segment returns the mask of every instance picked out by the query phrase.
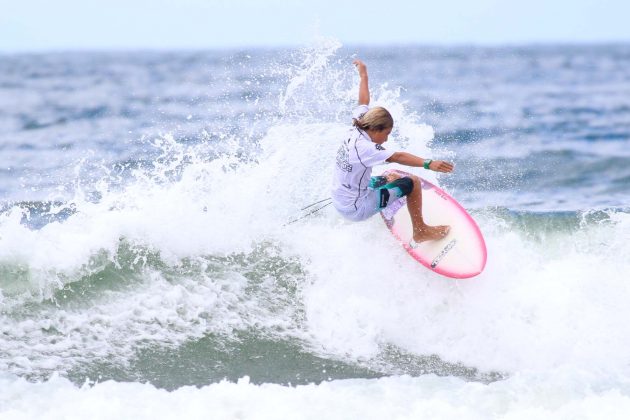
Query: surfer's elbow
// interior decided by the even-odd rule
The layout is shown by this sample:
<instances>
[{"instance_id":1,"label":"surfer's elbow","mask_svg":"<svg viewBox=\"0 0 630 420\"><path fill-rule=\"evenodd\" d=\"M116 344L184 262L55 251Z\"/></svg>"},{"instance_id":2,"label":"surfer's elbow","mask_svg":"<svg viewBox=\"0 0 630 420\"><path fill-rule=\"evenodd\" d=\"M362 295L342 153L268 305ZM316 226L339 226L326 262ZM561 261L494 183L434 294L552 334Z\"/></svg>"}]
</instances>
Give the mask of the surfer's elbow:
<instances>
[{"instance_id":1,"label":"surfer's elbow","mask_svg":"<svg viewBox=\"0 0 630 420\"><path fill-rule=\"evenodd\" d=\"M401 162L401 159L403 155L403 152L394 152L386 161L389 163L398 163L403 164L403 162Z\"/></svg>"}]
</instances>

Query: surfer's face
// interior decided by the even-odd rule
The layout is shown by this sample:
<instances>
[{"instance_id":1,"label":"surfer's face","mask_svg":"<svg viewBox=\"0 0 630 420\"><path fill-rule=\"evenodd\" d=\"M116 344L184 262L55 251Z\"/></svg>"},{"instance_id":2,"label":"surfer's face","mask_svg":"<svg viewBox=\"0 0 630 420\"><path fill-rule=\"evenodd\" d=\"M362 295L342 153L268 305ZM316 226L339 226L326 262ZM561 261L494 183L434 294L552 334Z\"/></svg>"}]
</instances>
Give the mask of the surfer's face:
<instances>
[{"instance_id":1,"label":"surfer's face","mask_svg":"<svg viewBox=\"0 0 630 420\"><path fill-rule=\"evenodd\" d=\"M388 137L392 130L392 127L381 130L366 130L366 131L370 138L373 142L378 144L382 144L388 140Z\"/></svg>"}]
</instances>

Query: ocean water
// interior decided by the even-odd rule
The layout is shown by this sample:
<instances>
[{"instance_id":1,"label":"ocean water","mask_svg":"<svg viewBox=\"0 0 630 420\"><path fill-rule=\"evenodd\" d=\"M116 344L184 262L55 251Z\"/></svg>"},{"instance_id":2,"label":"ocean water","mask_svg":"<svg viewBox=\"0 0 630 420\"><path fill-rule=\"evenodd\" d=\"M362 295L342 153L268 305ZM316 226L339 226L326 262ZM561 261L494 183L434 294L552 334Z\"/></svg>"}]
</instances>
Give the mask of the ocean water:
<instances>
[{"instance_id":1,"label":"ocean water","mask_svg":"<svg viewBox=\"0 0 630 420\"><path fill-rule=\"evenodd\" d=\"M354 48L327 40L303 49L176 52L96 52L0 55L0 418L184 418L338 419L442 418L627 418L630 413L630 98L630 45L573 45L510 47L407 47ZM329 206L305 217L304 207L328 197L336 148L347 127L358 90L358 78L351 62L358 54L369 66L372 103L388 107L396 123L387 147L454 161L457 169L449 176L414 170L452 193L475 218L486 238L489 255L486 271L471 280L450 280L427 271L402 251L377 217L362 223L345 222Z\"/></svg>"}]
</instances>

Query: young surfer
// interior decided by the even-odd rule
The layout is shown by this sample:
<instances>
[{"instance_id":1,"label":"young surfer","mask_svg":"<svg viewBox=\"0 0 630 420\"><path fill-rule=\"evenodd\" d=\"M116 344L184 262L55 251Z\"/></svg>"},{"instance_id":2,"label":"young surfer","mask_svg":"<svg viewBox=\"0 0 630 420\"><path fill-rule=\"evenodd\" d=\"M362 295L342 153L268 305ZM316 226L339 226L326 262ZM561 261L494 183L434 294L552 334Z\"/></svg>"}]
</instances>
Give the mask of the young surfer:
<instances>
[{"instance_id":1,"label":"young surfer","mask_svg":"<svg viewBox=\"0 0 630 420\"><path fill-rule=\"evenodd\" d=\"M425 159L406 152L394 152L386 150L382 145L386 142L393 127L393 119L388 111L381 107L369 108L370 96L368 84L367 66L360 60L352 62L357 68L360 78L358 107L353 112L353 128L338 150L332 193L332 202L337 211L349 220L360 221L369 218L401 197L406 196L413 227L413 238L409 245L414 247L420 242L440 239L447 235L449 230L449 226L430 226L424 223L421 210L422 194L420 179L415 176L402 176L391 172L385 177L371 177L372 166L393 162L414 167L421 167L439 172L447 173L453 171L453 164L445 161Z\"/></svg>"}]
</instances>

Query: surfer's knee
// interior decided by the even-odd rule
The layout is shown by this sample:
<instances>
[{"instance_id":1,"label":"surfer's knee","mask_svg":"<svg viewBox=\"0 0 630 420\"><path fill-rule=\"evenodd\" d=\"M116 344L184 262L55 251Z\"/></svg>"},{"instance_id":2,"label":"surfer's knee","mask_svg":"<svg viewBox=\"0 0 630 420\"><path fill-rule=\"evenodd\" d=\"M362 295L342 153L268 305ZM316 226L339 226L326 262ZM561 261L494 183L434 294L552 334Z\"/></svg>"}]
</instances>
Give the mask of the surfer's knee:
<instances>
[{"instance_id":1,"label":"surfer's knee","mask_svg":"<svg viewBox=\"0 0 630 420\"><path fill-rule=\"evenodd\" d=\"M406 176L399 178L396 182L397 186L400 190L403 196L410 195L417 183L417 177L413 176Z\"/></svg>"},{"instance_id":2,"label":"surfer's knee","mask_svg":"<svg viewBox=\"0 0 630 420\"><path fill-rule=\"evenodd\" d=\"M400 174L393 172L389 173L387 173L386 176L387 183L390 183L395 181L401 178L402 177Z\"/></svg>"}]
</instances>

